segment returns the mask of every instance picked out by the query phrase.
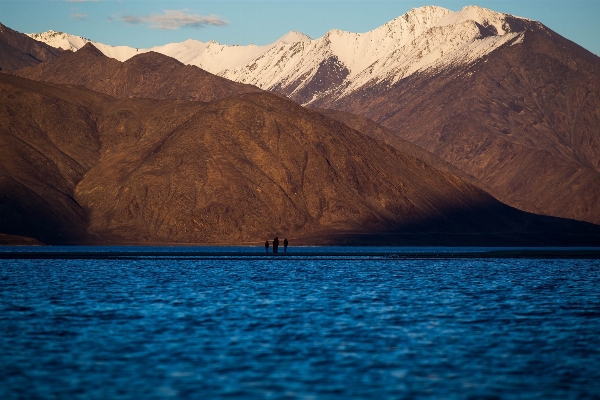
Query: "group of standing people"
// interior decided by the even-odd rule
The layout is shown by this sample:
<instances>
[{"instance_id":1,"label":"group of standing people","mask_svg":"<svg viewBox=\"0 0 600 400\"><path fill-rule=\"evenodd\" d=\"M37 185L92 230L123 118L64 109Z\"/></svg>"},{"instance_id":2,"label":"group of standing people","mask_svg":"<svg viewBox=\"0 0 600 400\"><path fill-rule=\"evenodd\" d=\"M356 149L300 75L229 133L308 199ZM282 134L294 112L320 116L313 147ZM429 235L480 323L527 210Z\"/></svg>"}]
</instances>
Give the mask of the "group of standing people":
<instances>
[{"instance_id":1,"label":"group of standing people","mask_svg":"<svg viewBox=\"0 0 600 400\"><path fill-rule=\"evenodd\" d=\"M273 241L273 253L278 253L279 244L279 240L277 236L276 236ZM287 252L288 243L288 239L286 237L283 242L284 250L284 252ZM270 245L268 239L265 243L265 250L268 254Z\"/></svg>"}]
</instances>

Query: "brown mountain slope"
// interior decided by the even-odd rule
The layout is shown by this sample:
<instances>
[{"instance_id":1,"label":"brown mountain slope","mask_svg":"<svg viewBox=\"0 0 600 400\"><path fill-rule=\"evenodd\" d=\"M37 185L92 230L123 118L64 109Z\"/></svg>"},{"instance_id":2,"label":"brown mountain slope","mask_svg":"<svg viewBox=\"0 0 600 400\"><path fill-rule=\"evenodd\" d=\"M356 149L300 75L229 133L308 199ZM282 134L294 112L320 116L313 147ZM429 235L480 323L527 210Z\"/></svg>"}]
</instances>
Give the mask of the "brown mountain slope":
<instances>
[{"instance_id":1,"label":"brown mountain slope","mask_svg":"<svg viewBox=\"0 0 600 400\"><path fill-rule=\"evenodd\" d=\"M211 101L242 93L260 92L261 90L253 86L234 82L214 75L194 66L185 65L174 59L154 52L140 54L122 63L104 55L89 42L75 53L66 53L51 61L36 66L10 72L13 74L34 80L65 84L79 85L98 92L121 98L129 98L134 97L145 98L202 101Z\"/></svg>"},{"instance_id":2,"label":"brown mountain slope","mask_svg":"<svg viewBox=\"0 0 600 400\"><path fill-rule=\"evenodd\" d=\"M421 160L430 166L441 171L448 172L459 177L469 183L482 189L487 192L490 190L479 180L440 158L432 153L413 143L396 135L390 130L366 117L339 110L313 108L321 114L338 121L359 132L398 149L403 153Z\"/></svg>"},{"instance_id":3,"label":"brown mountain slope","mask_svg":"<svg viewBox=\"0 0 600 400\"><path fill-rule=\"evenodd\" d=\"M5 70L12 70L35 65L53 58L62 53L63 50L54 48L44 43L42 43L30 38L26 35L9 28L0 23L0 69Z\"/></svg>"},{"instance_id":4,"label":"brown mountain slope","mask_svg":"<svg viewBox=\"0 0 600 400\"><path fill-rule=\"evenodd\" d=\"M385 141L402 149L404 138L431 152L481 181L495 197L508 204L528 211L600 223L600 99L600 59L561 37L548 38L527 30L522 43L508 44L467 68L411 77L400 82L392 88L374 87L347 98L325 101L319 106L342 109L367 116L387 127L395 134Z\"/></svg>"},{"instance_id":5,"label":"brown mountain slope","mask_svg":"<svg viewBox=\"0 0 600 400\"><path fill-rule=\"evenodd\" d=\"M7 101L0 104L0 174L0 225L5 233L34 237L46 243L84 242L97 243L236 243L260 241L277 235L303 239L318 236L336 241L365 242L364 234L378 234L383 243L415 244L566 243L587 243L598 236L598 226L539 217L509 208L452 174L438 171L419 160L381 144L340 123L268 93L245 94L209 103L140 99L118 99L81 88L36 82L0 73L0 90Z\"/></svg>"},{"instance_id":6,"label":"brown mountain slope","mask_svg":"<svg viewBox=\"0 0 600 400\"><path fill-rule=\"evenodd\" d=\"M44 246L44 243L40 242L35 239L27 237L15 235L1 234L0 232L0 245L5 246Z\"/></svg>"},{"instance_id":7,"label":"brown mountain slope","mask_svg":"<svg viewBox=\"0 0 600 400\"><path fill-rule=\"evenodd\" d=\"M87 223L85 212L73 197L73 189L86 173L98 160L100 147L98 134L89 110L67 99L73 91L68 88L62 88L46 93L38 90L39 83L5 75L0 73L0 96L3 100L0 104L0 225L5 233L34 237L46 243L66 243L77 242L88 236L86 231ZM20 85L12 84L17 78ZM58 96L53 91L60 92L63 96Z\"/></svg>"}]
</instances>

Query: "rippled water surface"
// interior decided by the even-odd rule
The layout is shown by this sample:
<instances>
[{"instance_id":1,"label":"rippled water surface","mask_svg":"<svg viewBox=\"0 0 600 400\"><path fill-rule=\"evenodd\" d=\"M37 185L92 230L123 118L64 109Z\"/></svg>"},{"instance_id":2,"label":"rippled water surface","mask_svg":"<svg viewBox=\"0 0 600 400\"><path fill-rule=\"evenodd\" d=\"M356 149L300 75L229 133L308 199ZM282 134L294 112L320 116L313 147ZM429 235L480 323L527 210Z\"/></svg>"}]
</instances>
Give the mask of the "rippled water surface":
<instances>
[{"instance_id":1,"label":"rippled water surface","mask_svg":"<svg viewBox=\"0 0 600 400\"><path fill-rule=\"evenodd\" d=\"M443 259L413 260L354 258L324 259L182 259L157 257L122 260L0 260L0 398L5 398L357 398L597 398L600 394L600 260Z\"/></svg>"}]
</instances>

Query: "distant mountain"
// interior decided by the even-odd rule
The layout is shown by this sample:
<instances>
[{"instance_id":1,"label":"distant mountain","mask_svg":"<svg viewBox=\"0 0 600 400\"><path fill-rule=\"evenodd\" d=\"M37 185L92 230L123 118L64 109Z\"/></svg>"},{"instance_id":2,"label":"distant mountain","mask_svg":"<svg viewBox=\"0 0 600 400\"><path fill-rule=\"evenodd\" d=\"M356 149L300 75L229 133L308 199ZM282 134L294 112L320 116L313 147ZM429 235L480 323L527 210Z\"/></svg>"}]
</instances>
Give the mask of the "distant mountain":
<instances>
[{"instance_id":1,"label":"distant mountain","mask_svg":"<svg viewBox=\"0 0 600 400\"><path fill-rule=\"evenodd\" d=\"M250 63L218 73L223 76L236 81L253 84L264 89L280 92L303 104L315 104L322 98L339 98L374 85L390 86L416 73L427 71L436 71L449 66L465 66L493 51L504 44L518 40L520 32L530 28L542 32L548 31L540 23L472 6L466 7L457 13L437 6L428 6L415 9L374 30L362 34L335 30L330 31L321 38L312 41L275 47Z\"/></svg>"},{"instance_id":2,"label":"distant mountain","mask_svg":"<svg viewBox=\"0 0 600 400\"><path fill-rule=\"evenodd\" d=\"M0 105L0 226L4 233L32 237L49 244L72 243L228 243L260 243L277 235L314 243L365 243L376 239L379 244L583 244L599 238L600 226L535 216L512 209L454 175L434 169L422 161L381 144L340 123L283 98L262 92L243 94L208 103L142 99L118 99L75 86L44 83L0 73L0 92L4 100Z\"/></svg>"},{"instance_id":3,"label":"distant mountain","mask_svg":"<svg viewBox=\"0 0 600 400\"><path fill-rule=\"evenodd\" d=\"M148 52L156 52L176 59L184 64L196 66L215 74L226 69L234 68L245 64L262 55L274 47L300 42L307 42L313 40L306 35L295 31L291 31L273 43L265 46L247 45L248 46L223 45L214 41L204 42L190 39L180 43L172 43L147 49L140 49L127 46L112 46L93 41L89 39L51 30L46 32L27 35L36 40L60 49L76 51L84 47L86 43L91 43L105 55L120 61L125 61L134 56Z\"/></svg>"},{"instance_id":4,"label":"distant mountain","mask_svg":"<svg viewBox=\"0 0 600 400\"><path fill-rule=\"evenodd\" d=\"M46 44L32 39L26 35L9 28L0 23L0 70L12 70L39 64L40 62L47 61L55 57L63 51Z\"/></svg>"},{"instance_id":5,"label":"distant mountain","mask_svg":"<svg viewBox=\"0 0 600 400\"><path fill-rule=\"evenodd\" d=\"M123 63L106 56L89 42L76 53L66 52L55 59L33 67L25 68L10 73L31 79L49 82L82 86L98 92L121 98L139 97L161 99L173 99L197 101L211 101L236 94L262 91L254 86L237 83L212 74L193 66L185 65L174 59L154 52L150 52L137 55Z\"/></svg>"},{"instance_id":6,"label":"distant mountain","mask_svg":"<svg viewBox=\"0 0 600 400\"><path fill-rule=\"evenodd\" d=\"M435 167L487 190L497 199L522 210L600 224L600 101L599 97L600 62L598 57L557 34L538 22L472 6L456 12L432 6L415 9L375 30L362 34L333 30L315 41L294 32L285 39L267 46L230 46L192 41L161 46L160 50L177 58L184 63L193 63L221 76L282 94L367 133L381 141L425 160ZM79 83L93 63L71 75L67 63L55 71L50 68L54 61L44 65L18 71L22 76L64 83L82 84L113 95L164 98L195 99L173 84L163 84L164 74L155 75L136 72L106 76L105 83L95 83L91 74ZM333 109L366 117L384 127L384 130L350 116L322 110ZM171 65L173 61L159 61L155 53L152 64ZM109 85L118 79L118 88ZM122 64L119 71L128 63L141 54ZM136 80L137 75L144 76L144 80ZM147 49L135 51L150 54ZM102 60L106 65L115 60Z\"/></svg>"},{"instance_id":7,"label":"distant mountain","mask_svg":"<svg viewBox=\"0 0 600 400\"><path fill-rule=\"evenodd\" d=\"M140 49L124 46L110 46L96 42L91 43L106 55L122 62L140 53L152 51L172 57L185 64L197 66L205 70L232 80L257 86L263 89L281 93L302 104L318 105L349 96L353 93L373 87L390 87L415 74L436 73L443 70L467 67L503 46L522 43L525 31L531 31L555 41L566 41L539 22L474 6L468 6L457 12L435 6L426 6L415 9L369 32L355 33L332 29L322 37L314 40L304 34L292 31L273 43L265 46L235 46L222 45L212 41L205 43L193 40L145 49ZM81 48L91 40L61 32L49 31L28 36L58 48L76 50ZM590 52L581 49L580 56Z\"/></svg>"},{"instance_id":8,"label":"distant mountain","mask_svg":"<svg viewBox=\"0 0 600 400\"><path fill-rule=\"evenodd\" d=\"M381 83L361 89L345 97L324 97L314 103L320 107L341 109L367 116L387 127L394 134L386 136L385 141L401 149L405 139L429 151L479 180L488 191L501 201L527 211L582 220L600 224L600 83L600 59L564 38L528 30L520 34L518 42L508 43L468 66L452 66L438 71L415 74L394 84Z\"/></svg>"},{"instance_id":9,"label":"distant mountain","mask_svg":"<svg viewBox=\"0 0 600 400\"><path fill-rule=\"evenodd\" d=\"M363 34L332 31L320 39L276 52L274 48L251 64L221 74L231 79L246 82L285 94L297 101L316 107L343 110L369 117L388 128L389 132L373 136L404 151L407 140L443 159L477 180L477 184L505 203L531 212L577 219L600 224L600 101L600 59L537 22L475 7L467 7L456 13L437 7L425 7L414 10L376 30Z\"/></svg>"},{"instance_id":10,"label":"distant mountain","mask_svg":"<svg viewBox=\"0 0 600 400\"><path fill-rule=\"evenodd\" d=\"M302 104L313 104L333 98L338 99L375 85L391 86L416 73L433 72L450 67L467 66L508 43L519 43L523 31L530 30L548 36L554 34L538 22L473 6L466 7L457 13L434 5L414 9L374 30L360 34L333 29L321 38L313 40L302 34L292 33L272 44L265 46L225 46L214 42L204 43L191 40L148 49L136 49L95 44L104 54L123 61L141 52L154 51L173 57L186 64L191 64L238 82L248 83L266 90L277 91ZM62 48L79 48L88 40L57 32L47 32L42 34L32 34L31 37Z\"/></svg>"},{"instance_id":11,"label":"distant mountain","mask_svg":"<svg viewBox=\"0 0 600 400\"><path fill-rule=\"evenodd\" d=\"M322 37L314 40L303 34L293 31L271 44L264 46L226 46L212 41L205 43L193 40L145 49L138 49L125 46L113 46L92 42L105 55L123 61L141 53L152 51L172 57L186 64L193 65L235 81L251 84L266 90L276 91L304 104L311 104L322 98L343 97L359 89L383 82L389 86L417 72L430 71L449 66L467 65L507 43L519 40L519 34L528 28L549 34L549 30L538 22L472 6L466 7L459 12L453 12L442 7L428 6L415 9L374 30L363 34L332 30ZM39 34L29 34L32 38L62 49L78 50L91 40L59 32L49 31Z\"/></svg>"}]
</instances>

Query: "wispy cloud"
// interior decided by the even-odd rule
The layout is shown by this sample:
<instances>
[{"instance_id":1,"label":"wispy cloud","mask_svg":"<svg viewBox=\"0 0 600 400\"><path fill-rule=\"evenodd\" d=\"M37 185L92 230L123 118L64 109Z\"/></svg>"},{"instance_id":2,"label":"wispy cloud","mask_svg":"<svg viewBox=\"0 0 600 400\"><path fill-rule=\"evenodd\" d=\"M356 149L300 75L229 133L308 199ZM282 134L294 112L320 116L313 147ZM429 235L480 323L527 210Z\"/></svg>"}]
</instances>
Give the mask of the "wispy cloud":
<instances>
[{"instance_id":1,"label":"wispy cloud","mask_svg":"<svg viewBox=\"0 0 600 400\"><path fill-rule=\"evenodd\" d=\"M226 26L228 22L217 16L213 15L205 16L198 14L190 13L186 10L164 10L162 14L152 14L139 17L134 15L127 15L120 18L124 22L132 25L147 24L151 29L172 30L176 30L183 27L199 29L208 26Z\"/></svg>"},{"instance_id":2,"label":"wispy cloud","mask_svg":"<svg viewBox=\"0 0 600 400\"><path fill-rule=\"evenodd\" d=\"M121 20L131 25L137 25L142 23L142 19L136 16L130 15L126 16L121 17Z\"/></svg>"},{"instance_id":3,"label":"wispy cloud","mask_svg":"<svg viewBox=\"0 0 600 400\"><path fill-rule=\"evenodd\" d=\"M79 13L73 13L69 15L71 16L69 17L82 20L87 18L88 16L87 14Z\"/></svg>"}]
</instances>

